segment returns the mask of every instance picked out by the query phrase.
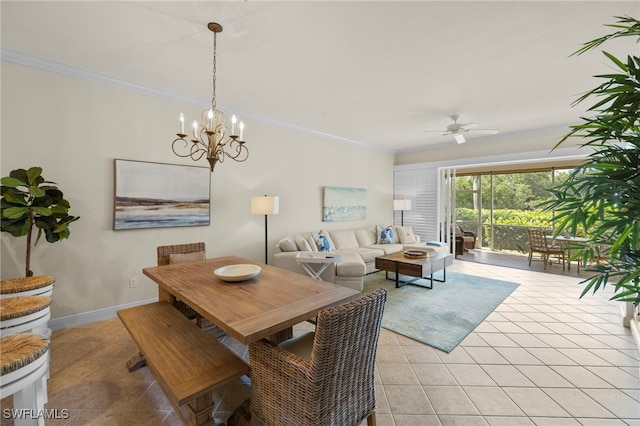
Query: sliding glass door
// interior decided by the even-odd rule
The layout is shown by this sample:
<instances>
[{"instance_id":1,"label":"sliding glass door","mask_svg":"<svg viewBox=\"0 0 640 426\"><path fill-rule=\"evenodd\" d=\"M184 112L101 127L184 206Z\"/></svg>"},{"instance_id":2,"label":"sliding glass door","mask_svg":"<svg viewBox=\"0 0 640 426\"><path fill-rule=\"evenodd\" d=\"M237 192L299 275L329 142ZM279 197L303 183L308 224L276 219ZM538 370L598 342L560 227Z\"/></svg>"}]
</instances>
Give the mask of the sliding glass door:
<instances>
[{"instance_id":1,"label":"sliding glass door","mask_svg":"<svg viewBox=\"0 0 640 426\"><path fill-rule=\"evenodd\" d=\"M552 194L546 189L554 187L556 178L562 179L566 177L568 170L550 170L520 171L493 173L461 174L459 170L455 180L456 203L455 220L463 230L477 233L477 246L491 250L528 252L527 227L553 228L553 212L545 211L540 207L540 203L550 198Z\"/></svg>"}]
</instances>

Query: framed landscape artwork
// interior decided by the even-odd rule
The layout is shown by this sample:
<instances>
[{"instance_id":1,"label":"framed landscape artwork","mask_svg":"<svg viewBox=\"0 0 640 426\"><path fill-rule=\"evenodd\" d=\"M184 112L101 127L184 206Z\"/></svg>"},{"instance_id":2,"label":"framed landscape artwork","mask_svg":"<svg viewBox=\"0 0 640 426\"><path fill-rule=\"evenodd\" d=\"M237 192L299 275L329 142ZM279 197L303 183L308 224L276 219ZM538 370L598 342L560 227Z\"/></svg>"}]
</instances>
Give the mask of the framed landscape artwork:
<instances>
[{"instance_id":1,"label":"framed landscape artwork","mask_svg":"<svg viewBox=\"0 0 640 426\"><path fill-rule=\"evenodd\" d=\"M366 200L367 196L366 189L358 188L324 187L323 222L335 222L348 221L365 220L367 216L367 211Z\"/></svg>"},{"instance_id":2,"label":"framed landscape artwork","mask_svg":"<svg viewBox=\"0 0 640 426\"><path fill-rule=\"evenodd\" d=\"M210 168L202 167L115 159L115 191L114 214L114 230L139 229L165 227L201 226L210 226Z\"/></svg>"}]
</instances>

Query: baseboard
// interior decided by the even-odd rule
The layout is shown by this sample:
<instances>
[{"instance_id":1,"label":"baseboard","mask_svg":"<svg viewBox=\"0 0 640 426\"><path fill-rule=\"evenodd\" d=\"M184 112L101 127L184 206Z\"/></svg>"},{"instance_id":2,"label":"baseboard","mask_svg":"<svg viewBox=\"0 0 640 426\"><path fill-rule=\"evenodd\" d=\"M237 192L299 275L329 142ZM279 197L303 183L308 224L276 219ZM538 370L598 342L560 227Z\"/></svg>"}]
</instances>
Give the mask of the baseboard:
<instances>
[{"instance_id":1,"label":"baseboard","mask_svg":"<svg viewBox=\"0 0 640 426\"><path fill-rule=\"evenodd\" d=\"M116 317L118 310L154 302L158 300L157 298L153 298L115 306L87 312L56 318L49 321L49 328L52 330L58 330L76 326L84 325Z\"/></svg>"}]
</instances>

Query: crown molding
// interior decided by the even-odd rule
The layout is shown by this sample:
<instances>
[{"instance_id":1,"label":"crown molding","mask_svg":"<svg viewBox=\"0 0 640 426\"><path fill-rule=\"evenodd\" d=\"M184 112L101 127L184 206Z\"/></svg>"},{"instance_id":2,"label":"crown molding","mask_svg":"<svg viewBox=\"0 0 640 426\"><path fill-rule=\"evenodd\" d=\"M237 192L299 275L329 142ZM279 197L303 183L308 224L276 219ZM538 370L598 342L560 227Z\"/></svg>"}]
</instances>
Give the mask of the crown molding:
<instances>
[{"instance_id":1,"label":"crown molding","mask_svg":"<svg viewBox=\"0 0 640 426\"><path fill-rule=\"evenodd\" d=\"M201 99L186 96L142 84L125 80L87 69L67 64L5 48L0 48L0 59L4 61L64 75L83 80L101 84L116 88L127 90L201 108L208 108L209 102ZM327 139L363 147L369 149L389 153L395 153L398 151L378 147L367 143L315 130L302 127L289 123L241 111L234 110L220 106L221 110L253 119L257 121Z\"/></svg>"}]
</instances>

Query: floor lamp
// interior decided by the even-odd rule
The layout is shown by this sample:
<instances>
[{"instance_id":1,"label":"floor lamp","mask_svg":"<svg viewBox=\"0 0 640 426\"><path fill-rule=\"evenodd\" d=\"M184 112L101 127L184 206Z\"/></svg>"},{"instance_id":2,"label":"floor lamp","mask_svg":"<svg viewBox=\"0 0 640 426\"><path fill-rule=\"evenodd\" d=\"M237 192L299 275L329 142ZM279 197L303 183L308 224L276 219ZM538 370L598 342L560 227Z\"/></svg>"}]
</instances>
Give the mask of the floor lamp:
<instances>
[{"instance_id":1,"label":"floor lamp","mask_svg":"<svg viewBox=\"0 0 640 426\"><path fill-rule=\"evenodd\" d=\"M401 211L401 226L404 226L403 221L403 211L407 210L407 211L411 210L412 205L411 204L411 200L409 199L395 199L397 200L393 200L394 211Z\"/></svg>"},{"instance_id":2,"label":"floor lamp","mask_svg":"<svg viewBox=\"0 0 640 426\"><path fill-rule=\"evenodd\" d=\"M268 227L267 216L277 214L279 213L279 196L269 196L266 195L262 196L254 196L251 200L251 214L263 214L265 218L265 264L268 264Z\"/></svg>"}]
</instances>

